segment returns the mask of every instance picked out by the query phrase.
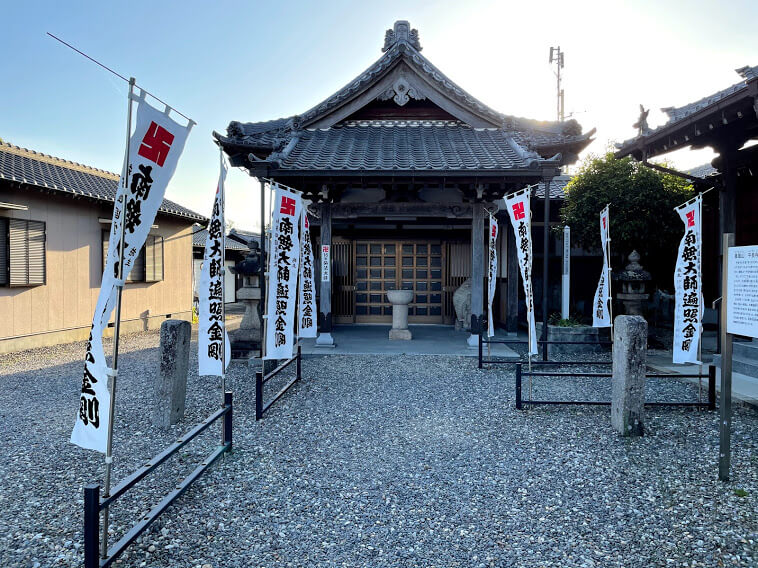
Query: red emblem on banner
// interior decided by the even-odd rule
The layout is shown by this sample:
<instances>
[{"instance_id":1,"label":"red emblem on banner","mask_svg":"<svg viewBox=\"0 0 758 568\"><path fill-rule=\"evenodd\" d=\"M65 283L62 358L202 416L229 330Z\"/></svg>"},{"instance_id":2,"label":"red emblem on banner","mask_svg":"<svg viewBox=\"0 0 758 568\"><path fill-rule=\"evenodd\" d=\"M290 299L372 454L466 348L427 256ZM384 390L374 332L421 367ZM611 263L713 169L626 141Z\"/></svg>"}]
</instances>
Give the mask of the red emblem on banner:
<instances>
[{"instance_id":1,"label":"red emblem on banner","mask_svg":"<svg viewBox=\"0 0 758 568\"><path fill-rule=\"evenodd\" d=\"M602 224L604 229L606 229L606 222L607 218L606 217L602 217Z\"/></svg>"},{"instance_id":2,"label":"red emblem on banner","mask_svg":"<svg viewBox=\"0 0 758 568\"><path fill-rule=\"evenodd\" d=\"M492 225L491 230L491 235L492 237L496 237L496 233L497 229L496 225Z\"/></svg>"},{"instance_id":3,"label":"red emblem on banner","mask_svg":"<svg viewBox=\"0 0 758 568\"><path fill-rule=\"evenodd\" d=\"M296 207L296 203L294 198L289 198L283 195L281 203L280 213L291 216L295 216Z\"/></svg>"},{"instance_id":4,"label":"red emblem on banner","mask_svg":"<svg viewBox=\"0 0 758 568\"><path fill-rule=\"evenodd\" d=\"M323 253L329 253L329 245L324 245L322 248Z\"/></svg>"},{"instance_id":5,"label":"red emblem on banner","mask_svg":"<svg viewBox=\"0 0 758 568\"><path fill-rule=\"evenodd\" d=\"M523 202L520 202L513 204L512 209L513 209L514 219L517 220L523 219L525 216L525 207Z\"/></svg>"},{"instance_id":6,"label":"red emblem on banner","mask_svg":"<svg viewBox=\"0 0 758 568\"><path fill-rule=\"evenodd\" d=\"M169 152L174 139L174 135L164 128L153 121L147 131L138 150L138 154L162 167Z\"/></svg>"},{"instance_id":7,"label":"red emblem on banner","mask_svg":"<svg viewBox=\"0 0 758 568\"><path fill-rule=\"evenodd\" d=\"M305 214L304 217L304 225L306 229L309 229L309 222L307 214Z\"/></svg>"},{"instance_id":8,"label":"red emblem on banner","mask_svg":"<svg viewBox=\"0 0 758 568\"><path fill-rule=\"evenodd\" d=\"M695 212L694 210L686 213L687 223L687 227L693 227L695 224Z\"/></svg>"}]
</instances>

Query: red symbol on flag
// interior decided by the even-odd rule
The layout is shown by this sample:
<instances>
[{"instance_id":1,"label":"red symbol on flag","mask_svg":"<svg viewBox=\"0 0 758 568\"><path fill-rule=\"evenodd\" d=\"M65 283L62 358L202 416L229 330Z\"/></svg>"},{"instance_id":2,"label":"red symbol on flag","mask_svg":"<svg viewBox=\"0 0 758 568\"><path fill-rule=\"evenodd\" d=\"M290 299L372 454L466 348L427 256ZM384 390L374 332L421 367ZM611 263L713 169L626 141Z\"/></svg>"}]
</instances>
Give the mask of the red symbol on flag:
<instances>
[{"instance_id":1,"label":"red symbol on flag","mask_svg":"<svg viewBox=\"0 0 758 568\"><path fill-rule=\"evenodd\" d=\"M147 131L138 150L138 154L162 167L164 163L174 139L174 135L164 128L153 121Z\"/></svg>"},{"instance_id":2,"label":"red symbol on flag","mask_svg":"<svg viewBox=\"0 0 758 568\"><path fill-rule=\"evenodd\" d=\"M329 254L329 247L328 245L324 245L322 248L323 253Z\"/></svg>"},{"instance_id":3,"label":"red symbol on flag","mask_svg":"<svg viewBox=\"0 0 758 568\"><path fill-rule=\"evenodd\" d=\"M497 228L496 225L492 225L491 231L491 235L492 237L496 237Z\"/></svg>"},{"instance_id":4,"label":"red symbol on flag","mask_svg":"<svg viewBox=\"0 0 758 568\"><path fill-rule=\"evenodd\" d=\"M513 204L512 209L513 209L514 219L517 220L523 219L525 216L525 209L524 202L520 202Z\"/></svg>"},{"instance_id":5,"label":"red symbol on flag","mask_svg":"<svg viewBox=\"0 0 758 568\"><path fill-rule=\"evenodd\" d=\"M604 230L606 227L606 222L607 218L606 217L602 217L602 222Z\"/></svg>"},{"instance_id":6,"label":"red symbol on flag","mask_svg":"<svg viewBox=\"0 0 758 568\"><path fill-rule=\"evenodd\" d=\"M289 198L285 196L282 196L281 206L280 213L291 216L295 216L296 207L296 203L294 198Z\"/></svg>"},{"instance_id":7,"label":"red symbol on flag","mask_svg":"<svg viewBox=\"0 0 758 568\"><path fill-rule=\"evenodd\" d=\"M695 211L690 211L686 213L687 223L687 227L693 227L695 224Z\"/></svg>"}]
</instances>

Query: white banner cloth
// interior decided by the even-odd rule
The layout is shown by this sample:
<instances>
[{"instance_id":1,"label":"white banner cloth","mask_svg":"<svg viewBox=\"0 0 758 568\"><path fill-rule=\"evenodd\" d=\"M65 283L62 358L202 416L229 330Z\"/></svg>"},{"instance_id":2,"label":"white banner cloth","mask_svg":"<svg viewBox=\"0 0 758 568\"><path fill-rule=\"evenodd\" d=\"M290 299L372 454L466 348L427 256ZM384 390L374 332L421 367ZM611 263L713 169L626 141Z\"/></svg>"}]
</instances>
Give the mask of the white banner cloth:
<instances>
[{"instance_id":1,"label":"white banner cloth","mask_svg":"<svg viewBox=\"0 0 758 568\"><path fill-rule=\"evenodd\" d=\"M497 220L490 214L489 221L489 259L488 282L488 336L492 337L494 333L493 304L496 288L498 269L497 246L498 230Z\"/></svg>"},{"instance_id":2,"label":"white banner cloth","mask_svg":"<svg viewBox=\"0 0 758 568\"><path fill-rule=\"evenodd\" d=\"M524 190L505 197L504 200L514 232L520 270L524 289L529 333L529 355L538 354L531 273L532 269L532 242L530 201L533 189L530 187Z\"/></svg>"},{"instance_id":3,"label":"white banner cloth","mask_svg":"<svg viewBox=\"0 0 758 568\"><path fill-rule=\"evenodd\" d=\"M207 234L198 290L198 374L222 376L228 367L230 356L230 345L224 319L224 302L225 238L224 185L227 170L222 157L220 165L220 174L214 201L211 219L207 227Z\"/></svg>"},{"instance_id":4,"label":"white banner cloth","mask_svg":"<svg viewBox=\"0 0 758 568\"><path fill-rule=\"evenodd\" d=\"M302 206L301 196L275 184L269 267L269 280L267 296L267 317L265 353L264 359L287 359L292 357L294 350L294 341L295 313L297 301L297 284L299 268L300 248L298 229Z\"/></svg>"},{"instance_id":5,"label":"white banner cloth","mask_svg":"<svg viewBox=\"0 0 758 568\"><path fill-rule=\"evenodd\" d=\"M673 355L673 363L692 363L699 364L698 350L702 328L702 318L704 307L702 292L701 258L702 250L701 230L702 226L702 195L683 207L676 209L685 227L685 232L679 246L674 276L675 298Z\"/></svg>"},{"instance_id":6,"label":"white banner cloth","mask_svg":"<svg viewBox=\"0 0 758 568\"><path fill-rule=\"evenodd\" d=\"M301 246L300 269L298 300L298 336L306 338L315 338L317 334L315 314L316 310L314 278L313 274L314 266L314 259L309 229L309 223L307 211L303 209L301 216Z\"/></svg>"},{"instance_id":7,"label":"white banner cloth","mask_svg":"<svg viewBox=\"0 0 758 568\"><path fill-rule=\"evenodd\" d=\"M180 126L165 113L157 110L144 101L144 93L139 97L131 95L137 103L136 124L130 139L130 150L124 164L114 206L107 256L86 353L78 416L71 437L71 442L87 449L106 452L108 424L110 417L110 396L108 386L108 369L101 337L116 304L117 287L125 282L144 243L163 199L166 188L174 172L192 125ZM123 269L119 279L119 253L122 222L125 226Z\"/></svg>"},{"instance_id":8,"label":"white banner cloth","mask_svg":"<svg viewBox=\"0 0 758 568\"><path fill-rule=\"evenodd\" d=\"M603 267L593 301L593 327L604 328L612 325L610 309L610 277L609 240L609 204L600 213L599 221L602 251L603 255Z\"/></svg>"}]
</instances>

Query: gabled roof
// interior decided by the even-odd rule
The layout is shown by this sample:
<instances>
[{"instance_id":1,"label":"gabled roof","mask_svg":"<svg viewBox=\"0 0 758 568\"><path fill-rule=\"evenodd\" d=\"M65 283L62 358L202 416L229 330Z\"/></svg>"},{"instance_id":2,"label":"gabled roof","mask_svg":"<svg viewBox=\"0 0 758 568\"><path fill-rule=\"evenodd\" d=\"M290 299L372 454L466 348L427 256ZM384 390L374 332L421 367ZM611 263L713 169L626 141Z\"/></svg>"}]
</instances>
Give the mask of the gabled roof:
<instances>
[{"instance_id":1,"label":"gabled roof","mask_svg":"<svg viewBox=\"0 0 758 568\"><path fill-rule=\"evenodd\" d=\"M553 199L562 200L566 198L565 188L574 176L568 175L561 175L552 178L550 185L550 198ZM545 182L539 182L533 193L533 197L543 199L545 195L545 190L546 186Z\"/></svg>"},{"instance_id":2,"label":"gabled roof","mask_svg":"<svg viewBox=\"0 0 758 568\"><path fill-rule=\"evenodd\" d=\"M214 132L214 136L230 156L232 164L253 169L260 167L297 171L317 168L321 170L435 170L456 169L455 164L473 164L463 169L477 169L477 161L485 163L484 169L518 169L528 162L530 168L537 168L540 162L562 152L561 163L573 162L580 151L590 143L594 130L583 134L578 122L540 122L499 113L469 94L446 76L422 55L417 32L405 21L398 21L386 34L383 54L376 62L343 88L301 115L258 123L230 122L226 137ZM353 115L377 102L397 105L396 120L369 121L365 124ZM416 125L410 113L403 113L420 101L449 119L442 129L432 120L427 124ZM462 142L449 152L439 147L447 136L456 138ZM478 149L490 143L495 136L502 150L495 152L483 152ZM413 138L415 156L402 156L407 148L402 143ZM344 149L363 148L363 156L344 157ZM255 156L253 164L248 159L250 153ZM456 159L453 155L456 151L462 154ZM467 147L467 142L473 142L474 148Z\"/></svg>"},{"instance_id":3,"label":"gabled roof","mask_svg":"<svg viewBox=\"0 0 758 568\"><path fill-rule=\"evenodd\" d=\"M193 247L200 248L205 248L208 233L206 228L196 224L193 228L192 238L193 242ZM229 250L244 252L248 252L250 249L246 246L231 238L227 235L225 248Z\"/></svg>"},{"instance_id":4,"label":"gabled roof","mask_svg":"<svg viewBox=\"0 0 758 568\"><path fill-rule=\"evenodd\" d=\"M86 197L101 202L114 203L120 175L48 155L39 153L0 141L0 179L48 190L65 195ZM195 221L208 221L205 217L165 198L159 209L160 213Z\"/></svg>"},{"instance_id":5,"label":"gabled roof","mask_svg":"<svg viewBox=\"0 0 758 568\"><path fill-rule=\"evenodd\" d=\"M635 138L629 139L617 145L617 158L633 154L640 159L643 148L647 157L675 150L686 146L701 147L708 145L723 127L744 119L755 123L758 112L758 66L746 66L735 70L742 77L741 81L710 95L680 107L666 107L661 109L668 117L668 122L654 129L647 129ZM754 130L756 125L749 126Z\"/></svg>"}]
</instances>

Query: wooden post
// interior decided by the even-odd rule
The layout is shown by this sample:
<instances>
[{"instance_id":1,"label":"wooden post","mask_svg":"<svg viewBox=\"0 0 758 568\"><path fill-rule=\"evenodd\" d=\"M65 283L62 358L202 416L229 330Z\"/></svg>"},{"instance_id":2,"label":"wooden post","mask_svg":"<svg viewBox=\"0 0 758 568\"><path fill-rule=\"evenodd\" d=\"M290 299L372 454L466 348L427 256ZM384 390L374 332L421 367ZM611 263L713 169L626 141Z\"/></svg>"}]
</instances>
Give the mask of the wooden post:
<instances>
[{"instance_id":1,"label":"wooden post","mask_svg":"<svg viewBox=\"0 0 758 568\"><path fill-rule=\"evenodd\" d=\"M730 441L732 410L732 351L732 335L727 332L728 249L734 245L735 241L734 233L725 233L722 238L722 300L720 316L721 352L721 387L719 428L720 432L719 449L719 480L728 482L729 478L731 452L730 447Z\"/></svg>"},{"instance_id":2,"label":"wooden post","mask_svg":"<svg viewBox=\"0 0 758 568\"><path fill-rule=\"evenodd\" d=\"M331 334L332 330L332 316L331 303L332 285L331 262L331 243L332 239L331 214L331 207L330 203L321 203L320 246L320 258L324 259L324 246L329 247L329 251L330 265L327 270L321 270L320 287L320 295L318 321L318 335L316 342L316 347L334 347L335 344Z\"/></svg>"},{"instance_id":3,"label":"wooden post","mask_svg":"<svg viewBox=\"0 0 758 568\"><path fill-rule=\"evenodd\" d=\"M518 330L519 266L516 245L516 239L509 227L503 231L507 236L507 302L506 329L509 335L511 334L515 335ZM508 225L511 222L507 221Z\"/></svg>"},{"instance_id":4,"label":"wooden post","mask_svg":"<svg viewBox=\"0 0 758 568\"><path fill-rule=\"evenodd\" d=\"M548 346L547 342L548 338L549 298L549 288L548 284L549 276L549 244L550 222L550 191L551 177L544 180L545 191L544 200L544 214L543 237L544 241L543 245L542 304L543 326L542 332L543 348L543 361L548 361Z\"/></svg>"},{"instance_id":5,"label":"wooden post","mask_svg":"<svg viewBox=\"0 0 758 568\"><path fill-rule=\"evenodd\" d=\"M471 250L472 258L472 266L471 275L472 279L471 294L471 334L467 341L470 348L478 348L478 335L482 333L483 300L484 296L483 290L484 280L484 207L482 203L474 203L472 218Z\"/></svg>"}]
</instances>

